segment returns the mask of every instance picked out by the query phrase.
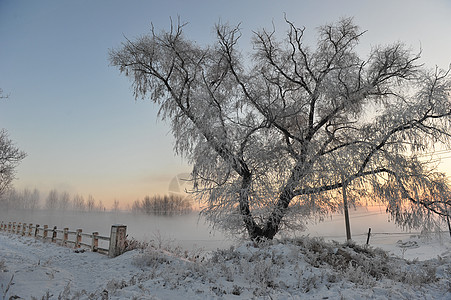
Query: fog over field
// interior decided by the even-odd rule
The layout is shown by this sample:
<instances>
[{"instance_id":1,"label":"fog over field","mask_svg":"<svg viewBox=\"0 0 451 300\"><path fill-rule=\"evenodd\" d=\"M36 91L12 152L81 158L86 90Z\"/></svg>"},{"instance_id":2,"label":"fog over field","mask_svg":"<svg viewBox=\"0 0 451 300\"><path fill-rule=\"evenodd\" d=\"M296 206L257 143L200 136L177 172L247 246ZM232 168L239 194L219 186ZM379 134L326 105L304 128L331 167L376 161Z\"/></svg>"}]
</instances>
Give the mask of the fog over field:
<instances>
[{"instance_id":1,"label":"fog over field","mask_svg":"<svg viewBox=\"0 0 451 300\"><path fill-rule=\"evenodd\" d=\"M17 210L0 210L0 220L6 223L11 222L33 223L41 226L46 225L50 227L56 226L60 229L67 227L73 230L80 228L86 233L99 232L100 235L109 236L111 225L116 224L123 224L127 226L128 239L133 238L140 241L161 240L189 250L200 248L207 250L214 250L218 248L226 248L239 242L240 237L233 237L220 231L212 229L203 217L196 212L183 215L167 216L148 215L122 211L114 212L81 212L77 211ZM350 210L350 220L353 240L360 244L365 244L367 237L368 228L372 228L372 235L369 243L375 246L391 244L418 231L404 230L393 223L382 207L361 207ZM322 237L326 240L335 240L341 242L346 240L344 216L339 213L330 215L320 222L312 219L305 231L299 231L282 234L290 236L300 236L307 235L313 237ZM447 231L441 234L447 237Z\"/></svg>"}]
</instances>

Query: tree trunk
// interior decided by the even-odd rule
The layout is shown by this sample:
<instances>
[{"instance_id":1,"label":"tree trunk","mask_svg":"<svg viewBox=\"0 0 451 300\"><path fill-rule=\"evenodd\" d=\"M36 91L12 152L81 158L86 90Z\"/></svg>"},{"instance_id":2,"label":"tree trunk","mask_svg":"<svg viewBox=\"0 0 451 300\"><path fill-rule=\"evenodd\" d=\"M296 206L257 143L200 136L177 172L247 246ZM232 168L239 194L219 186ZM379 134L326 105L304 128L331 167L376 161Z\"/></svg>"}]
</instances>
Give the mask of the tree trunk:
<instances>
[{"instance_id":1,"label":"tree trunk","mask_svg":"<svg viewBox=\"0 0 451 300\"><path fill-rule=\"evenodd\" d=\"M290 195L292 194L288 189L284 189L286 190L280 195L279 200L267 222L263 230L262 235L265 239L273 239L275 235L276 235L280 228L280 224L282 220L285 215L287 209L290 202L293 197Z\"/></svg>"},{"instance_id":2,"label":"tree trunk","mask_svg":"<svg viewBox=\"0 0 451 300\"><path fill-rule=\"evenodd\" d=\"M248 171L243 174L242 178L242 183L240 193L239 204L240 212L243 218L244 224L250 238L253 240L259 241L262 236L262 229L256 224L250 211L249 204L249 196L248 192L251 184L251 173Z\"/></svg>"}]
</instances>

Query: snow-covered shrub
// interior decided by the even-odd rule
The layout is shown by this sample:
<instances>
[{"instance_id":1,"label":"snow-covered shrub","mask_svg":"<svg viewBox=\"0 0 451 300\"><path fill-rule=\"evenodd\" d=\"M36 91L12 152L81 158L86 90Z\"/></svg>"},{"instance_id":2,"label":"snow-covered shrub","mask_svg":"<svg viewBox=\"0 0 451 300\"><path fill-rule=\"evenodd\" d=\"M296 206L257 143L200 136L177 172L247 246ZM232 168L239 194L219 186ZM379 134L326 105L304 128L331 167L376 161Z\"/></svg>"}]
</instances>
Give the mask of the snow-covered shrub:
<instances>
[{"instance_id":1,"label":"snow-covered shrub","mask_svg":"<svg viewBox=\"0 0 451 300\"><path fill-rule=\"evenodd\" d=\"M106 286L109 291L115 291L119 289L122 289L128 286L127 282L125 280L121 280L113 279L109 281Z\"/></svg>"},{"instance_id":2,"label":"snow-covered shrub","mask_svg":"<svg viewBox=\"0 0 451 300\"><path fill-rule=\"evenodd\" d=\"M399 274L399 281L405 283L415 286L420 286L424 284L431 283L437 281L436 273L437 269L435 265L430 265L426 262L419 264L418 262L414 264L408 264L406 269L401 271Z\"/></svg>"},{"instance_id":3,"label":"snow-covered shrub","mask_svg":"<svg viewBox=\"0 0 451 300\"><path fill-rule=\"evenodd\" d=\"M251 272L249 277L253 283L258 284L263 287L269 287L273 288L279 285L275 283L278 277L279 273L279 268L271 260L266 259L262 260L256 261L252 268L250 268Z\"/></svg>"},{"instance_id":4,"label":"snow-covered shrub","mask_svg":"<svg viewBox=\"0 0 451 300\"><path fill-rule=\"evenodd\" d=\"M170 260L168 256L164 254L157 250L150 248L148 248L144 250L139 253L141 254L133 258L133 264L139 267L149 267L156 268L161 264L169 264Z\"/></svg>"},{"instance_id":5,"label":"snow-covered shrub","mask_svg":"<svg viewBox=\"0 0 451 300\"><path fill-rule=\"evenodd\" d=\"M211 258L211 262L214 263L218 263L220 262L232 260L238 258L238 252L236 252L234 246L230 246L230 248L228 249L219 249L213 252L213 254Z\"/></svg>"},{"instance_id":6,"label":"snow-covered shrub","mask_svg":"<svg viewBox=\"0 0 451 300\"><path fill-rule=\"evenodd\" d=\"M312 289L316 289L318 285L320 282L319 277L315 274L313 274L303 280L302 284L302 288L305 293L307 293Z\"/></svg>"},{"instance_id":7,"label":"snow-covered shrub","mask_svg":"<svg viewBox=\"0 0 451 300\"><path fill-rule=\"evenodd\" d=\"M231 294L238 296L241 295L242 289L242 288L236 285L234 285L233 287L233 291L232 289Z\"/></svg>"},{"instance_id":8,"label":"snow-covered shrub","mask_svg":"<svg viewBox=\"0 0 451 300\"><path fill-rule=\"evenodd\" d=\"M149 247L149 243L148 242L140 241L134 238L130 238L132 239L126 239L125 243L125 247L124 252L141 249L141 250L145 249Z\"/></svg>"}]
</instances>

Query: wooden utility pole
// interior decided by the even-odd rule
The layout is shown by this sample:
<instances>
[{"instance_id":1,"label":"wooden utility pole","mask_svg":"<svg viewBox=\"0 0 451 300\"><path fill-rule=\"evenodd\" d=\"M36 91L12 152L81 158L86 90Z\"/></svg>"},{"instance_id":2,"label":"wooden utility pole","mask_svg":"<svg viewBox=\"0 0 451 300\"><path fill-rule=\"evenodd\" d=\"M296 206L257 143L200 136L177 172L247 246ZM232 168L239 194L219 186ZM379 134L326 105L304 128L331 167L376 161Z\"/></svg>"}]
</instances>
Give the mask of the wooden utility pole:
<instances>
[{"instance_id":1,"label":"wooden utility pole","mask_svg":"<svg viewBox=\"0 0 451 300\"><path fill-rule=\"evenodd\" d=\"M343 183L342 189L343 199L344 213L345 219L346 233L347 241L350 241L351 239L351 235L350 224L348 208L347 195L346 191L347 185L346 180L345 182L344 176L342 181Z\"/></svg>"},{"instance_id":2,"label":"wooden utility pole","mask_svg":"<svg viewBox=\"0 0 451 300\"><path fill-rule=\"evenodd\" d=\"M445 206L445 208L447 220L448 227L450 235L451 237L451 225L449 216L450 216L449 212L447 208L446 203L444 204Z\"/></svg>"}]
</instances>

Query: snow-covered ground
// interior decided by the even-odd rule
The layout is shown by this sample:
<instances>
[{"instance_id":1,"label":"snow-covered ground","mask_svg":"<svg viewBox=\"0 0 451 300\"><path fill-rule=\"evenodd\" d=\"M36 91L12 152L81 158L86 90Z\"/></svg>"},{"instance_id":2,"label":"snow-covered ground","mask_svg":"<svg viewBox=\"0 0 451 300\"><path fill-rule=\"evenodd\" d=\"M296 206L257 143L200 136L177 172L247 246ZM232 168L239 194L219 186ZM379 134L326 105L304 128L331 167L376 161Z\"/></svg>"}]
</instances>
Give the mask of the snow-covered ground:
<instances>
[{"instance_id":1,"label":"snow-covered ground","mask_svg":"<svg viewBox=\"0 0 451 300\"><path fill-rule=\"evenodd\" d=\"M147 248L134 250L114 258L91 252L76 253L74 250L31 238L0 232L0 298L5 299L127 299L451 299L451 238L446 233L441 236L404 236L398 240L383 245L386 252L376 248L341 244L303 237L292 240L275 241L258 247L247 242L234 248L213 251L195 250L188 252L176 245L160 240L150 244Z\"/></svg>"}]
</instances>

